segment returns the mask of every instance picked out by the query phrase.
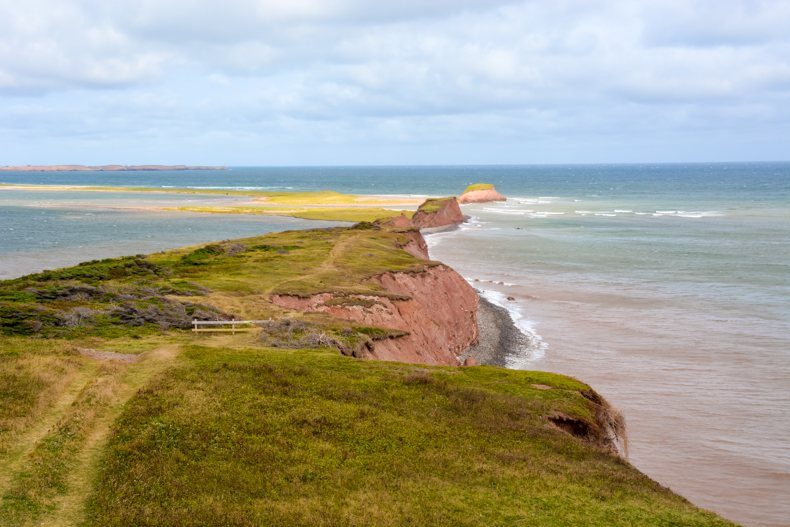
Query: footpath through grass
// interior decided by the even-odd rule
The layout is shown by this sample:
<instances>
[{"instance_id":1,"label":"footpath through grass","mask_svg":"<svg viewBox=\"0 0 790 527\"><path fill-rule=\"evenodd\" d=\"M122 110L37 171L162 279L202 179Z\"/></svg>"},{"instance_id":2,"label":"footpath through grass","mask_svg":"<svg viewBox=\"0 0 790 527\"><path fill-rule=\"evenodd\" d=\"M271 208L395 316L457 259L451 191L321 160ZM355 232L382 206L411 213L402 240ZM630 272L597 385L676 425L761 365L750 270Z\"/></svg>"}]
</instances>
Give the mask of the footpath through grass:
<instances>
[{"instance_id":1,"label":"footpath through grass","mask_svg":"<svg viewBox=\"0 0 790 527\"><path fill-rule=\"evenodd\" d=\"M30 525L77 525L84 516L85 498L94 483L98 460L111 426L126 401L154 375L164 369L174 359L177 348L173 344L118 359L97 360L84 356L78 348L66 342L0 337L0 378L3 382L0 392L0 527L16 527Z\"/></svg>"}]
</instances>

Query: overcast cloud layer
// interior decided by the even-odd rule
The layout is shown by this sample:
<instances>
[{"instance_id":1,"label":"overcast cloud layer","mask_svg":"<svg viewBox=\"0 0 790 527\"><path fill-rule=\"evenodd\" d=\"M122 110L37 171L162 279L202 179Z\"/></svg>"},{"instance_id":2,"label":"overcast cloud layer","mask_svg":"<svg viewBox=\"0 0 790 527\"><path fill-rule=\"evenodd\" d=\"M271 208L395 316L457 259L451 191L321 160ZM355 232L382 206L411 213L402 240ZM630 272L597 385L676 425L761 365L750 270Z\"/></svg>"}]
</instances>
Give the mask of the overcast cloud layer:
<instances>
[{"instance_id":1,"label":"overcast cloud layer","mask_svg":"<svg viewBox=\"0 0 790 527\"><path fill-rule=\"evenodd\" d=\"M521 2L486 0L135 0L0 0L0 164L49 163L212 163L233 165L602 162L790 159L790 1L567 1Z\"/></svg>"}]
</instances>

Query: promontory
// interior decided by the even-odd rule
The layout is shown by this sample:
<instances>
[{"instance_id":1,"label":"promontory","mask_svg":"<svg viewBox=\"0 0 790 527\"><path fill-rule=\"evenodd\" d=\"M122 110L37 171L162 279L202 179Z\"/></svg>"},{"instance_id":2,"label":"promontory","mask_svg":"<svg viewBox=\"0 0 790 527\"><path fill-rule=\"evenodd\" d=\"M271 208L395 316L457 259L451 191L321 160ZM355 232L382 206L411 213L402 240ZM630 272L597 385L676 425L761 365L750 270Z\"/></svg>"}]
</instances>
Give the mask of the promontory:
<instances>
[{"instance_id":1,"label":"promontory","mask_svg":"<svg viewBox=\"0 0 790 527\"><path fill-rule=\"evenodd\" d=\"M458 366L462 354L481 338L478 328L478 298L473 288L451 268L430 258L421 232L399 215L393 221L269 234L141 255L99 260L0 282L0 525L160 526L267 525L384 526L574 525L601 526L734 525L697 507L642 474L618 454L623 420L589 385L564 375L487 366ZM453 213L457 206L455 199L422 207L426 213Z\"/></svg>"}]
</instances>

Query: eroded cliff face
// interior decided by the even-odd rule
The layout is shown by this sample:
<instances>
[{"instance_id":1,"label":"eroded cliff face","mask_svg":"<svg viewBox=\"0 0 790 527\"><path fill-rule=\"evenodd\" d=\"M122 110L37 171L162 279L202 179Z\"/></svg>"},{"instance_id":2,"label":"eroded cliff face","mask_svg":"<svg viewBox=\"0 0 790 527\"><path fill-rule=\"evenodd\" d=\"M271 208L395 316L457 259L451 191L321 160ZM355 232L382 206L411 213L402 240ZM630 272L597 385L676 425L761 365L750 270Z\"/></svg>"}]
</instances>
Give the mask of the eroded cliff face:
<instances>
[{"instance_id":1,"label":"eroded cliff face","mask_svg":"<svg viewBox=\"0 0 790 527\"><path fill-rule=\"evenodd\" d=\"M412 222L414 226L420 229L446 227L459 224L465 222L465 217L460 208L457 198L451 197L450 198L434 199L429 199L417 210L412 218Z\"/></svg>"},{"instance_id":2,"label":"eroded cliff face","mask_svg":"<svg viewBox=\"0 0 790 527\"><path fill-rule=\"evenodd\" d=\"M549 421L558 428L586 442L594 445L613 454L628 458L628 441L624 416L599 394L591 388L580 393L589 401L594 414L594 419L590 421L567 415L559 412L555 412L548 416Z\"/></svg>"},{"instance_id":3,"label":"eroded cliff face","mask_svg":"<svg viewBox=\"0 0 790 527\"><path fill-rule=\"evenodd\" d=\"M271 300L277 305L291 310L326 313L334 317L364 325L398 330L407 334L398 337L374 341L366 353L366 357L383 360L442 365L459 365L458 356L478 340L478 328L476 318L478 299L476 292L460 275L450 268L442 264L425 267L424 271L385 273L371 279L384 289L382 296L358 295L340 296L329 293L316 294L305 298L288 295L274 295Z\"/></svg>"},{"instance_id":4,"label":"eroded cliff face","mask_svg":"<svg viewBox=\"0 0 790 527\"><path fill-rule=\"evenodd\" d=\"M506 201L507 198L493 188L490 189L478 190L467 192L461 195L458 200L461 204L474 203L482 203L498 201Z\"/></svg>"},{"instance_id":5,"label":"eroded cliff face","mask_svg":"<svg viewBox=\"0 0 790 527\"><path fill-rule=\"evenodd\" d=\"M417 229L411 229L402 232L408 239L406 244L401 246L401 248L413 256L418 258L428 260L429 258L428 247L424 238Z\"/></svg>"}]
</instances>

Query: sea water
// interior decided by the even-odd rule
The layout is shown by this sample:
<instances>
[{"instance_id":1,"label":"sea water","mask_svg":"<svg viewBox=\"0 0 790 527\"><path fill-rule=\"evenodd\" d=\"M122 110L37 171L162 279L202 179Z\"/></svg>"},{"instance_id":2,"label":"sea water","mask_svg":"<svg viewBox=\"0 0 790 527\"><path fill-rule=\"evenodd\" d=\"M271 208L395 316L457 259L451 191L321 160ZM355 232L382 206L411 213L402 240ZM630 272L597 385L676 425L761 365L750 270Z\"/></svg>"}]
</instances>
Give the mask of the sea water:
<instances>
[{"instance_id":1,"label":"sea water","mask_svg":"<svg viewBox=\"0 0 790 527\"><path fill-rule=\"evenodd\" d=\"M786 525L790 516L790 327L790 163L755 164L627 165L484 167L237 168L219 172L113 173L0 173L0 182L97 185L312 190L329 188L343 192L410 195L456 195L470 182L489 181L510 198L507 202L464 206L471 220L457 230L427 236L432 256L453 266L490 300L509 309L517 326L529 336L529 345L509 356L509 367L556 371L576 376L593 386L625 414L629 436L629 459L642 471L700 505L747 525ZM252 234L252 230L277 230L281 219L202 216L101 209L102 195L81 196L76 210L73 196L37 193L28 196L0 189L0 274L15 262L7 228L11 214L17 226L34 225L23 243L41 259L54 254L68 264L91 256L91 248L102 241L122 241L128 254L152 250L142 237L154 235L165 245ZM118 221L131 223L119 235ZM60 237L58 248L50 246L54 237ZM188 241L181 232L197 233ZM34 202L49 199L45 208Z\"/></svg>"}]
</instances>

